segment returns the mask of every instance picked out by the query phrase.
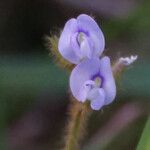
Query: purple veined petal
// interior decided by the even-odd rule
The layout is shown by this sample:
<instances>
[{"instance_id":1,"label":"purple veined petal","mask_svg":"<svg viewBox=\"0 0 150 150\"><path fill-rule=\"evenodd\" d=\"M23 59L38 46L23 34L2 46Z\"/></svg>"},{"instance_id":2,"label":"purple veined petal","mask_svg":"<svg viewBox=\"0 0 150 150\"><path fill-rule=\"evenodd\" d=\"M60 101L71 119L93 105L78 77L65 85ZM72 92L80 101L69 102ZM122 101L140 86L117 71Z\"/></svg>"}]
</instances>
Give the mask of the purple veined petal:
<instances>
[{"instance_id":1,"label":"purple veined petal","mask_svg":"<svg viewBox=\"0 0 150 150\"><path fill-rule=\"evenodd\" d=\"M105 96L105 105L110 104L114 99L116 95L116 87L114 78L112 72L110 61L109 57L103 57L100 61L100 71L101 77L102 75L104 79L102 80L104 80L102 86L102 87L104 90L106 95Z\"/></svg>"},{"instance_id":2,"label":"purple veined petal","mask_svg":"<svg viewBox=\"0 0 150 150\"><path fill-rule=\"evenodd\" d=\"M96 88L92 89L88 94L88 97L87 98L91 101L91 105L90 103L92 109L95 110L100 110L101 108L105 103L105 93L104 89L100 88Z\"/></svg>"},{"instance_id":3,"label":"purple veined petal","mask_svg":"<svg viewBox=\"0 0 150 150\"><path fill-rule=\"evenodd\" d=\"M97 58L93 58L95 59L88 59L84 60L73 69L70 76L70 88L73 95L78 101L82 101L81 102L86 100L85 93L83 90L83 86L85 85L86 81L91 80L91 77L99 72L99 68L100 60Z\"/></svg>"},{"instance_id":4,"label":"purple veined petal","mask_svg":"<svg viewBox=\"0 0 150 150\"><path fill-rule=\"evenodd\" d=\"M92 40L95 46L95 49L94 50L99 53L99 55L104 51L105 43L105 41L103 33L96 22L95 23L94 19L89 16L85 14L82 14L77 17L77 22L79 29L80 30L84 32L88 32L87 33Z\"/></svg>"},{"instance_id":5,"label":"purple veined petal","mask_svg":"<svg viewBox=\"0 0 150 150\"><path fill-rule=\"evenodd\" d=\"M71 19L66 23L64 28L62 32L59 40L58 47L59 51L64 58L69 61L73 63L78 64L79 60L80 61L78 56L76 56L76 55L72 49L70 42L71 42L71 36L76 33L78 29L77 20L73 18Z\"/></svg>"}]
</instances>

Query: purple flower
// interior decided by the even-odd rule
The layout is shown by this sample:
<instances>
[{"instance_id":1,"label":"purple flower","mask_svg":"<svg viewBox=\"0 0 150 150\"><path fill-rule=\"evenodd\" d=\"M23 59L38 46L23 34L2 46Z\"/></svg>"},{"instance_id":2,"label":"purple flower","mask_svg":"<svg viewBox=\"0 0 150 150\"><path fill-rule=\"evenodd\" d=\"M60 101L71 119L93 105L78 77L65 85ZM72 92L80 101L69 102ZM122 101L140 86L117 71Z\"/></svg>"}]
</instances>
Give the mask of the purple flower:
<instances>
[{"instance_id":1,"label":"purple flower","mask_svg":"<svg viewBox=\"0 0 150 150\"><path fill-rule=\"evenodd\" d=\"M59 51L63 57L67 60L72 63L77 64L82 60L86 58L92 58L96 56L100 56L104 49L105 43L104 37L102 31L94 20L94 19L87 15L83 14L80 15L76 18L78 19L73 18L68 21L67 22L62 32L59 40L58 47Z\"/></svg>"},{"instance_id":2,"label":"purple flower","mask_svg":"<svg viewBox=\"0 0 150 150\"><path fill-rule=\"evenodd\" d=\"M74 68L71 74L70 79L70 87L73 95L77 100L81 102L86 102L84 101L88 100L92 103L91 104L92 109L97 110L98 110L104 105L106 105L112 102L114 99L116 95L116 87L112 72L111 68L110 61L109 57L103 57L103 58L99 60L98 58L88 59L87 59L83 61Z\"/></svg>"}]
</instances>

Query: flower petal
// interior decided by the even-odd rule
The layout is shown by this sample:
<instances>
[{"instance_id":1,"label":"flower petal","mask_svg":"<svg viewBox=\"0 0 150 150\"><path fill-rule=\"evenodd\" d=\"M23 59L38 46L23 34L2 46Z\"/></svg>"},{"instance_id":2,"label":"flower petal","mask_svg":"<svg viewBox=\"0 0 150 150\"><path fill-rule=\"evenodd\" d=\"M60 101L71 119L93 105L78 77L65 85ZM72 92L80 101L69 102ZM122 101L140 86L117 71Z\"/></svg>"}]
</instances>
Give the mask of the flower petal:
<instances>
[{"instance_id":1,"label":"flower petal","mask_svg":"<svg viewBox=\"0 0 150 150\"><path fill-rule=\"evenodd\" d=\"M92 52L90 47L89 42L87 38L85 38L81 44L80 47L83 58L89 58L89 60L92 56Z\"/></svg>"},{"instance_id":2,"label":"flower petal","mask_svg":"<svg viewBox=\"0 0 150 150\"><path fill-rule=\"evenodd\" d=\"M91 108L94 110L100 110L101 108L105 103L105 91L101 88L95 88L91 90L88 95L88 98L91 102Z\"/></svg>"},{"instance_id":3,"label":"flower petal","mask_svg":"<svg viewBox=\"0 0 150 150\"><path fill-rule=\"evenodd\" d=\"M110 61L109 57L103 57L100 61L100 71L101 77L102 75L104 79L103 80L102 88L104 89L106 95L105 96L105 105L106 105L112 102L114 99L116 95L116 87L114 78L112 73Z\"/></svg>"},{"instance_id":4,"label":"flower petal","mask_svg":"<svg viewBox=\"0 0 150 150\"><path fill-rule=\"evenodd\" d=\"M85 82L81 88L82 94L83 98L84 97L81 101L81 102L85 102L87 98L87 96L89 92L94 85L95 84L94 81L90 80L89 80Z\"/></svg>"},{"instance_id":5,"label":"flower petal","mask_svg":"<svg viewBox=\"0 0 150 150\"><path fill-rule=\"evenodd\" d=\"M86 82L86 81L91 80L91 77L99 72L99 68L100 60L97 58L93 58L95 59L88 59L84 60L79 64L75 67L71 73L70 80L70 86L73 96L79 101L85 102L84 101L86 100L86 96L83 86L84 88L84 86Z\"/></svg>"},{"instance_id":6,"label":"flower petal","mask_svg":"<svg viewBox=\"0 0 150 150\"><path fill-rule=\"evenodd\" d=\"M98 54L99 57L100 53L101 55L103 51L105 46L105 41L104 36L101 30L98 25L94 20L94 19L89 16L85 14L82 14L77 17L77 22L79 30L86 32L90 35L89 36L93 42L94 48L95 53Z\"/></svg>"},{"instance_id":7,"label":"flower petal","mask_svg":"<svg viewBox=\"0 0 150 150\"><path fill-rule=\"evenodd\" d=\"M76 55L77 56L79 57L80 61L84 59L85 58L92 58L93 53L92 48L94 47L92 47L93 45L91 40L90 42L90 38L85 35L83 38L82 43L81 41L80 46L78 42L77 43L78 34L80 33L76 33L71 37L71 41L72 49Z\"/></svg>"},{"instance_id":8,"label":"flower petal","mask_svg":"<svg viewBox=\"0 0 150 150\"><path fill-rule=\"evenodd\" d=\"M70 43L71 43L71 38L74 33L75 35L75 31L76 33L78 29L77 20L73 18L71 19L66 23L64 28L62 32L59 40L58 47L59 51L64 58L69 61L76 64L79 62L79 56L78 58L72 49L72 47Z\"/></svg>"},{"instance_id":9,"label":"flower petal","mask_svg":"<svg viewBox=\"0 0 150 150\"><path fill-rule=\"evenodd\" d=\"M77 41L78 32L74 34L71 36L71 39L70 43L72 47L72 51L74 51L74 53L81 61L83 57L81 52L80 47Z\"/></svg>"}]
</instances>

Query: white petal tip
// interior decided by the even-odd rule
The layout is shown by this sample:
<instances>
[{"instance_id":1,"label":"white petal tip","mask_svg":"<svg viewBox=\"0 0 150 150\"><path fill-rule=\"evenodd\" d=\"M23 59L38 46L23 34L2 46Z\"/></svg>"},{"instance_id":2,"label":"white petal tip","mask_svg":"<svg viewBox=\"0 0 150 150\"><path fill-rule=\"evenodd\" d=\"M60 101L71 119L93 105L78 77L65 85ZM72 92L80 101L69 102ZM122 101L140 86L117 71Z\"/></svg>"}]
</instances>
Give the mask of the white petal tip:
<instances>
[{"instance_id":1,"label":"white petal tip","mask_svg":"<svg viewBox=\"0 0 150 150\"><path fill-rule=\"evenodd\" d=\"M126 66L130 65L136 61L138 57L137 55L132 56L134 55L129 56L131 57L121 57L119 60L120 63Z\"/></svg>"}]
</instances>

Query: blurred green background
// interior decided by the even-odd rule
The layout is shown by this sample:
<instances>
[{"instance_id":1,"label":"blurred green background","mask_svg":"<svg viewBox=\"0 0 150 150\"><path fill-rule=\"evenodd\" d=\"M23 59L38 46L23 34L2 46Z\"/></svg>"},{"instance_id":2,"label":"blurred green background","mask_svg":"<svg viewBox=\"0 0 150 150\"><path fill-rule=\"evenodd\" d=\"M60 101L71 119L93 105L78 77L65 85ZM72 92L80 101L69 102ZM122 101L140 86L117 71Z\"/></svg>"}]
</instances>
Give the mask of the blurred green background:
<instances>
[{"instance_id":1,"label":"blurred green background","mask_svg":"<svg viewBox=\"0 0 150 150\"><path fill-rule=\"evenodd\" d=\"M86 136L81 145L83 150L135 150L139 142L138 150L149 150L150 137L150 125L149 121L143 134L142 133L149 115L150 101L150 53L149 49L150 45L150 1L146 0L134 0L130 1L126 0L122 1L118 0L113 1L109 0L92 0L77 1L69 0L36 0L32 1L26 0L22 1L12 0L1 0L0 3L0 150L59 150L63 143L64 128L68 117L67 113L69 101L69 91L68 82L69 74L55 64L46 46L45 36L57 33L64 25L69 18L77 16L82 13L86 13L95 17L103 31L106 39L106 54L111 57L112 61L122 56L127 56L135 53L139 56L138 61L127 69L122 76L118 84L118 90L116 99L113 104L109 105L98 112L93 112L88 122L87 132Z\"/></svg>"}]
</instances>

